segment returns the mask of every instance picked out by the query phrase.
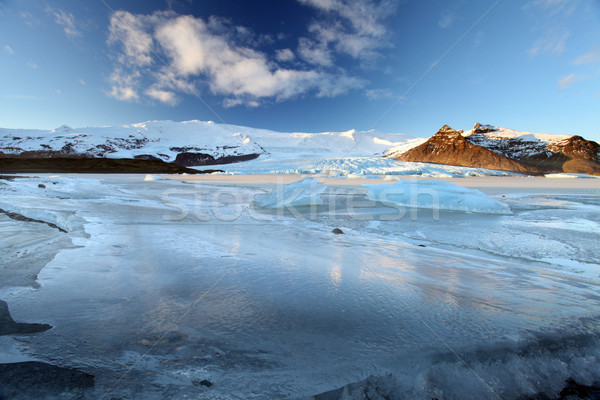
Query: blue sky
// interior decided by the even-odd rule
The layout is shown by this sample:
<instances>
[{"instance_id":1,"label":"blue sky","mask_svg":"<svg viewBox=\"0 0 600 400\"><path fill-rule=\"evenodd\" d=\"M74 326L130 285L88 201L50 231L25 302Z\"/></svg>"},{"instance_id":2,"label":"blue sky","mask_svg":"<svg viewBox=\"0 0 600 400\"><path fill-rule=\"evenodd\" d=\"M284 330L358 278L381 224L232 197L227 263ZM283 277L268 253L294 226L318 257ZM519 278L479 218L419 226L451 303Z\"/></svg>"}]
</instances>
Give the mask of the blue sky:
<instances>
[{"instance_id":1,"label":"blue sky","mask_svg":"<svg viewBox=\"0 0 600 400\"><path fill-rule=\"evenodd\" d=\"M600 0L361 0L151 0L147 1L85 0L0 0L0 127L50 129L66 123L73 127L122 124L167 119L176 121L198 119L285 131L378 130L428 137L445 124L467 130L477 121L520 130L579 135L600 141Z\"/></svg>"}]
</instances>

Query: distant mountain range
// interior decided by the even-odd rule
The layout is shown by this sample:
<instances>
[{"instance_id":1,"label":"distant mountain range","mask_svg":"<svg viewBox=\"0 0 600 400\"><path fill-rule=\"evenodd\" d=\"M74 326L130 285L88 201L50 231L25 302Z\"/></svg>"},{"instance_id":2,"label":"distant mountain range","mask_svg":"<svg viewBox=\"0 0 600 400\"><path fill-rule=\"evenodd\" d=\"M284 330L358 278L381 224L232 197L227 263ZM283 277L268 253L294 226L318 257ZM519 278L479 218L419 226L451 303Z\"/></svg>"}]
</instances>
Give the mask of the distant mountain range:
<instances>
[{"instance_id":1,"label":"distant mountain range","mask_svg":"<svg viewBox=\"0 0 600 400\"><path fill-rule=\"evenodd\" d=\"M518 131L486 125L476 124L472 130L464 132L445 126L428 140L400 134L389 134L373 131L356 131L312 133L288 133L201 121L174 122L168 121L151 121L143 123L119 126L82 128L73 129L65 125L53 130L0 129L0 172L150 172L159 173L194 172L187 167L202 167L248 161L255 159L287 159L367 157L389 157L399 160L502 170L527 174L540 174L548 172L568 172L600 175L600 146L579 136L540 134Z\"/></svg>"},{"instance_id":2,"label":"distant mountain range","mask_svg":"<svg viewBox=\"0 0 600 400\"><path fill-rule=\"evenodd\" d=\"M372 131L362 132L352 130L340 132L306 133L288 133L203 121L174 122L170 121L150 121L142 123L118 126L74 128L65 125L52 130L0 129L0 171L54 172L77 171L81 169L79 165L85 165L84 172L159 172L162 167L165 173L190 172L186 167L203 167L249 161L257 158L282 159L301 159L315 157L334 157L381 156L390 148L409 148L424 141L401 134L389 134ZM93 171L96 164L99 168Z\"/></svg>"},{"instance_id":3,"label":"distant mountain range","mask_svg":"<svg viewBox=\"0 0 600 400\"><path fill-rule=\"evenodd\" d=\"M464 132L445 125L433 136L423 143L406 151L391 152L387 155L401 161L422 162L501 170L529 174L541 174L551 172L558 172L600 175L600 144L575 135L557 135L522 132L477 123L472 130Z\"/></svg>"}]
</instances>

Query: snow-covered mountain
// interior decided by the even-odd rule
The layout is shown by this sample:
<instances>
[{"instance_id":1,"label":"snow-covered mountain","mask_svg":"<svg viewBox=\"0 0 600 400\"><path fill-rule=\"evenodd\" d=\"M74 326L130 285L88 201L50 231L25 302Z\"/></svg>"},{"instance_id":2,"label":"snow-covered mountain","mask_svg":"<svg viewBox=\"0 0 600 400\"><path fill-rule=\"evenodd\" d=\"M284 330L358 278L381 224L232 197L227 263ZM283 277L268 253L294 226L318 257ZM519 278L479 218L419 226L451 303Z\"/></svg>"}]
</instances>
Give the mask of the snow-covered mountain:
<instances>
[{"instance_id":1,"label":"snow-covered mountain","mask_svg":"<svg viewBox=\"0 0 600 400\"><path fill-rule=\"evenodd\" d=\"M194 166L224 164L248 160L260 157L269 158L282 158L368 156L382 155L391 147L406 145L419 140L403 134L386 134L374 131L361 132L354 130L341 132L305 133L284 133L261 129L199 121L174 122L168 121L151 121L137 124L108 127L90 127L73 129L65 125L51 131L12 129L0 129L0 157L38 158L61 157L148 159L174 163L184 166Z\"/></svg>"},{"instance_id":2,"label":"snow-covered mountain","mask_svg":"<svg viewBox=\"0 0 600 400\"><path fill-rule=\"evenodd\" d=\"M562 172L592 174L600 174L600 144L575 135L559 135L524 132L476 123L474 128L466 132L455 130L446 125L433 136L422 144L405 151L390 152L388 155L398 160L416 162L426 162L471 167L496 169L522 173Z\"/></svg>"},{"instance_id":3,"label":"snow-covered mountain","mask_svg":"<svg viewBox=\"0 0 600 400\"><path fill-rule=\"evenodd\" d=\"M109 127L90 127L73 129L65 125L51 131L0 129L0 150L4 156L16 156L27 158L66 157L148 159L156 159L168 162L176 162L181 165L190 165L190 155L203 156L206 165L224 157L257 157L266 151L240 130L234 131L227 126L219 125L208 122L192 121L177 123L166 121L154 121L137 124Z\"/></svg>"},{"instance_id":4,"label":"snow-covered mountain","mask_svg":"<svg viewBox=\"0 0 600 400\"><path fill-rule=\"evenodd\" d=\"M430 139L416 138L403 134L351 130L342 132L305 133L298 132L285 133L262 129L195 120L186 122L154 121L118 126L74 128L65 125L52 130L0 129L0 159L4 171L24 171L45 170L91 172L101 167L103 172L145 172L153 162L152 172L181 172L177 168L221 165L220 169L231 170L222 165L257 160L250 164L260 171L303 171L338 170L350 173L371 173L382 170L381 161L403 161L439 164L531 174L547 172L565 172L600 174L600 145L577 136L542 134L518 131L494 126L477 124L469 132L458 131L446 126ZM399 173L407 169L396 162L382 168L390 173ZM316 164L333 165L326 160L349 163L348 168L332 167L315 167ZM365 160L374 165L378 168L365 167ZM293 168L288 166L299 162L304 164ZM17 164L6 168L7 163Z\"/></svg>"},{"instance_id":5,"label":"snow-covered mountain","mask_svg":"<svg viewBox=\"0 0 600 400\"><path fill-rule=\"evenodd\" d=\"M545 171L592 173L600 173L600 146L596 142L587 140L580 136L574 135L558 135L515 131L515 130L476 123L472 130L464 132L464 136L472 143L479 145L511 159L516 160L525 165L535 167Z\"/></svg>"}]
</instances>

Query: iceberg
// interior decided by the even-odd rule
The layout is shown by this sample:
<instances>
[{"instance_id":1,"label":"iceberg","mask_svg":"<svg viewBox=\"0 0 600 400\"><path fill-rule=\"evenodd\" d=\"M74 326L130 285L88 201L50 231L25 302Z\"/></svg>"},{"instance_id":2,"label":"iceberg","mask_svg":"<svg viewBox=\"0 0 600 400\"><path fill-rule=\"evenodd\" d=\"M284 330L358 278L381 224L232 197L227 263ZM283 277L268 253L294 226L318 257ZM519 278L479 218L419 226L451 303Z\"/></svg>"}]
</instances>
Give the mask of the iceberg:
<instances>
[{"instance_id":1,"label":"iceberg","mask_svg":"<svg viewBox=\"0 0 600 400\"><path fill-rule=\"evenodd\" d=\"M505 204L477 190L463 187L449 182L434 180L400 180L393 184L363 184L368 188L367 199L385 204L396 205L414 208L422 208L440 210L460 211L474 213L497 214L511 214L510 208Z\"/></svg>"}]
</instances>

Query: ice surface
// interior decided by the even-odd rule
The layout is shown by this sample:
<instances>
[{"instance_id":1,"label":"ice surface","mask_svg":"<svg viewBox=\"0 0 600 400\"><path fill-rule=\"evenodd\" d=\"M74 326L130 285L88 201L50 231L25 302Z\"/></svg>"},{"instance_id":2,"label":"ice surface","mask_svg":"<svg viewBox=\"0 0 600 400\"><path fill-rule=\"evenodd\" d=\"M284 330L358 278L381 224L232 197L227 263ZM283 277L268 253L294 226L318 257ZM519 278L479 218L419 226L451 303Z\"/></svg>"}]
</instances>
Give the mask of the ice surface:
<instances>
[{"instance_id":1,"label":"ice surface","mask_svg":"<svg viewBox=\"0 0 600 400\"><path fill-rule=\"evenodd\" d=\"M302 207L307 207L321 205L323 202L320 195L328 188L323 185L315 178L306 178L297 182L281 186L269 193L254 197L254 205L264 208Z\"/></svg>"},{"instance_id":2,"label":"ice surface","mask_svg":"<svg viewBox=\"0 0 600 400\"><path fill-rule=\"evenodd\" d=\"M78 244L60 251L42 268L36 290L2 290L15 320L52 324L53 330L0 343L7 360L36 359L93 373L97 378L86 398L298 398L332 390L351 383L392 389L395 396L414 399L470 399L493 398L514 399L542 392L556 398L566 377L588 385L599 380L600 307L597 241L600 209L600 191L592 179L578 189L532 189L536 183L573 184L573 180L546 180L532 177L524 188L480 188L511 206L511 215L440 211L437 218L429 208L402 215L396 207L365 199L367 190L356 179L324 178L303 180L296 186L301 196L318 194L321 204L316 207L296 207L293 214L250 206L257 197L295 187L250 180L234 184L209 180L188 184L170 180L145 181L145 175L43 176L0 183L3 208L39 216L72 215L82 224L64 235ZM450 196L459 191L434 182ZM332 227L340 227L346 235L332 235ZM559 258L578 261L576 265L563 265ZM204 379L213 383L210 389L198 383ZM15 243L6 240L0 244L10 249Z\"/></svg>"},{"instance_id":3,"label":"ice surface","mask_svg":"<svg viewBox=\"0 0 600 400\"><path fill-rule=\"evenodd\" d=\"M368 189L367 198L374 201L390 204L416 208L423 208L439 210L447 210L493 214L510 214L510 208L506 205L477 190L466 188L449 182L430 180L400 180L393 184L365 184Z\"/></svg>"}]
</instances>

